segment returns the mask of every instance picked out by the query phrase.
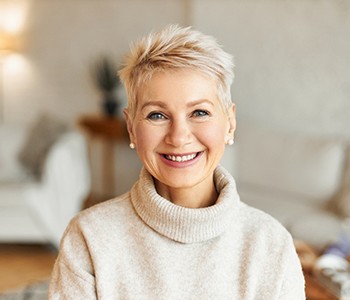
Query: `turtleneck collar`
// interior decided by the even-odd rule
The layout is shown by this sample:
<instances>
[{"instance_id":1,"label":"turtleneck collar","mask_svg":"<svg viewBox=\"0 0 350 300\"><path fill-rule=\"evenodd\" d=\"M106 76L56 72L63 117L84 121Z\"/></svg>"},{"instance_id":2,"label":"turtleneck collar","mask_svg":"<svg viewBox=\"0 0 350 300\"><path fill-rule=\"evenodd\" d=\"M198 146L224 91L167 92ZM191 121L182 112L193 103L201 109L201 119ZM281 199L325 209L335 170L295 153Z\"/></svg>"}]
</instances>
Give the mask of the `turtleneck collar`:
<instances>
[{"instance_id":1,"label":"turtleneck collar","mask_svg":"<svg viewBox=\"0 0 350 300\"><path fill-rule=\"evenodd\" d=\"M214 173L214 182L219 195L215 204L209 207L196 209L192 208L188 208L176 205L159 195L155 188L153 178L144 167L138 181L131 190L131 200L137 213L144 222L153 229L162 235L176 241L183 243L191 243L202 242L211 239L220 235L225 231L231 221L234 220L234 214L239 210L239 197L237 193L234 179L224 168L219 166Z\"/></svg>"}]
</instances>

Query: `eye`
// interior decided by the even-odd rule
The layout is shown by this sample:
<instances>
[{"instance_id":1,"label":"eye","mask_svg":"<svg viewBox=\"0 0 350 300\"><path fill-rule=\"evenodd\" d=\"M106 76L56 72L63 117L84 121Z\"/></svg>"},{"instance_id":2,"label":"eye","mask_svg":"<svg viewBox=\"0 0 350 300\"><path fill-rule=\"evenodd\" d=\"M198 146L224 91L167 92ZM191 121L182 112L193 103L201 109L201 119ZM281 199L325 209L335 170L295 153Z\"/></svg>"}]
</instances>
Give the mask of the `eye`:
<instances>
[{"instance_id":1,"label":"eye","mask_svg":"<svg viewBox=\"0 0 350 300\"><path fill-rule=\"evenodd\" d=\"M157 112L152 112L147 115L147 119L154 120L162 120L167 118L161 113Z\"/></svg>"},{"instance_id":2,"label":"eye","mask_svg":"<svg viewBox=\"0 0 350 300\"><path fill-rule=\"evenodd\" d=\"M191 114L195 117L205 117L210 115L208 111L204 110L196 110Z\"/></svg>"}]
</instances>

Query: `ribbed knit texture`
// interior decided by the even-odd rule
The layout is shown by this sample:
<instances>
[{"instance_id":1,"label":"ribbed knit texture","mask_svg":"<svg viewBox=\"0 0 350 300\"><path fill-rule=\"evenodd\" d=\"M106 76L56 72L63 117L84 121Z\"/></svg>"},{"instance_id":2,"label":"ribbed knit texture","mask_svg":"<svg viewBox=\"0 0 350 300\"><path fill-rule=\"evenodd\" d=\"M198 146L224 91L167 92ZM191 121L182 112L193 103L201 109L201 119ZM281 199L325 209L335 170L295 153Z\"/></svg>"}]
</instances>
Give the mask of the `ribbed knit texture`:
<instances>
[{"instance_id":1,"label":"ribbed knit texture","mask_svg":"<svg viewBox=\"0 0 350 300\"><path fill-rule=\"evenodd\" d=\"M299 261L290 235L280 224L267 214L246 205L240 201L233 178L226 170L218 166L214 175L214 180L219 196L216 204L210 207L198 209L180 207L163 198L156 192L152 177L146 170L142 170L139 181L135 184L129 193L81 212L69 225L62 240L59 256L54 267L49 293L49 299L99 299L103 300L110 299L197 299L229 299L294 300L305 299L304 281Z\"/></svg>"},{"instance_id":2,"label":"ribbed knit texture","mask_svg":"<svg viewBox=\"0 0 350 300\"><path fill-rule=\"evenodd\" d=\"M227 228L230 222L234 217L234 213L238 211L239 198L234 183L230 185L227 179L231 177L223 168L218 167L215 174L217 189L221 191L216 204L210 207L197 209L183 207L175 205L158 194L155 187L151 176L144 168L141 173L141 179L134 187L131 192L131 200L138 214L145 223L161 234L169 238L179 242L186 243L202 242L213 238L223 233Z\"/></svg>"}]
</instances>

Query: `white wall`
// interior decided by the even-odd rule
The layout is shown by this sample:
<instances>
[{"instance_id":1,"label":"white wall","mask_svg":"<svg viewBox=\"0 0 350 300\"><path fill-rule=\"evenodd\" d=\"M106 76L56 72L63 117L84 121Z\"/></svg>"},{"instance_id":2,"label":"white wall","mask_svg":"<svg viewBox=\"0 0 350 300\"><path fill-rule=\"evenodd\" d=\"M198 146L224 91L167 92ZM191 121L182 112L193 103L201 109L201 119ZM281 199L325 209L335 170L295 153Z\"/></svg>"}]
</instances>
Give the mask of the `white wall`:
<instances>
[{"instance_id":1,"label":"white wall","mask_svg":"<svg viewBox=\"0 0 350 300\"><path fill-rule=\"evenodd\" d=\"M209 34L216 36L226 50L234 54L236 66L236 81L233 88L233 98L238 107L238 118L242 121L253 121L260 125L271 126L289 131L296 131L319 135L335 135L350 138L350 1L342 0L281 0L194 0L192 12L195 27Z\"/></svg>"}]
</instances>

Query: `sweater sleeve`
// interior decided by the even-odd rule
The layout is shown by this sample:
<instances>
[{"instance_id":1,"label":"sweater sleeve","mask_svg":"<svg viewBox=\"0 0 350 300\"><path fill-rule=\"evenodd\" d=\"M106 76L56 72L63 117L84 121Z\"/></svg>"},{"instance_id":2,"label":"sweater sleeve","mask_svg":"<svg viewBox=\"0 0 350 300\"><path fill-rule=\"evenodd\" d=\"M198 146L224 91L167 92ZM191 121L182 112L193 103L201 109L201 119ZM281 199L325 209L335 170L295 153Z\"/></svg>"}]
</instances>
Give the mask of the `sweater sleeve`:
<instances>
[{"instance_id":1,"label":"sweater sleeve","mask_svg":"<svg viewBox=\"0 0 350 300\"><path fill-rule=\"evenodd\" d=\"M282 289L279 298L281 300L302 300L306 299L305 292L305 282L299 258L298 257L291 237L288 241L287 246L285 250L285 268L283 274Z\"/></svg>"},{"instance_id":2,"label":"sweater sleeve","mask_svg":"<svg viewBox=\"0 0 350 300\"><path fill-rule=\"evenodd\" d=\"M49 299L55 300L72 299L92 300L97 298L96 294L94 273L90 256L84 237L79 227L77 220L75 218L68 227L62 239L59 255L56 261L52 274L49 290Z\"/></svg>"}]
</instances>

